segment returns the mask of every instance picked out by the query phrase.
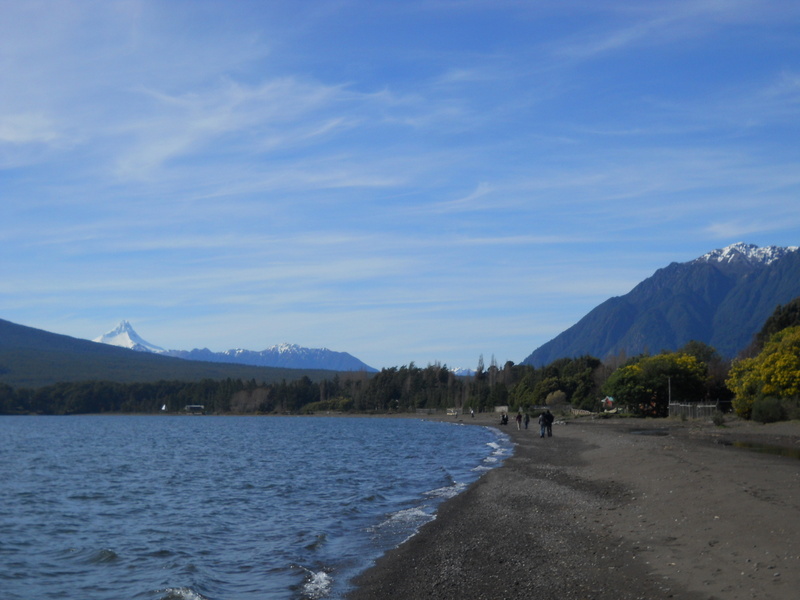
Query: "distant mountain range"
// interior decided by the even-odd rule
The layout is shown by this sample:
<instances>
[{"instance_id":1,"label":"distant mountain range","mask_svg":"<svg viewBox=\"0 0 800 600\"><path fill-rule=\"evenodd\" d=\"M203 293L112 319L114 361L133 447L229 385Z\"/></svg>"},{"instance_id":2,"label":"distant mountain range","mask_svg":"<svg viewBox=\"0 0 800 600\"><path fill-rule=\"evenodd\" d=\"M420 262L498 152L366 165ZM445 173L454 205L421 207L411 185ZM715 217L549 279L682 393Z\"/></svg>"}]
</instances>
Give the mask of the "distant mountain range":
<instances>
[{"instance_id":1,"label":"distant mountain range","mask_svg":"<svg viewBox=\"0 0 800 600\"><path fill-rule=\"evenodd\" d=\"M671 264L640 283L624 296L610 298L592 310L577 323L531 353L522 363L539 367L548 364L559 358L589 355L602 359L621 354L632 356L647 352L675 351L693 339L713 346L723 357L732 358L745 349L776 307L787 303L800 295L800 254L797 247L758 247L750 244L738 243L711 252L689 262Z\"/></svg>"},{"instance_id":2,"label":"distant mountain range","mask_svg":"<svg viewBox=\"0 0 800 600\"><path fill-rule=\"evenodd\" d=\"M139 336L128 321L123 320L117 328L93 340L93 341L143 352L148 352L188 360L221 363L240 364L263 367L341 371L357 371L378 372L375 368L371 367L348 353L333 351L326 348L318 349L306 348L291 344L276 345L261 351L233 349L222 352L214 352L208 349L178 350L167 350L146 341Z\"/></svg>"},{"instance_id":3,"label":"distant mountain range","mask_svg":"<svg viewBox=\"0 0 800 600\"><path fill-rule=\"evenodd\" d=\"M194 361L184 360L151 352L136 352L129 349L53 333L17 324L0 319L0 382L18 387L36 388L61 382L93 381L112 381L121 383L167 381L200 381L204 379L222 380L227 378L261 382L292 381L307 375L313 382L332 377L329 370L306 370Z\"/></svg>"},{"instance_id":4,"label":"distant mountain range","mask_svg":"<svg viewBox=\"0 0 800 600\"><path fill-rule=\"evenodd\" d=\"M758 247L739 243L707 254L689 262L670 264L633 288L627 295L607 299L570 328L537 349L522 362L540 367L560 358L590 355L600 358L675 350L693 339L711 345L726 357L732 357L748 346L775 308L800 296L800 252L797 247ZM376 371L347 353L308 349L286 344L258 352L238 350L216 353L209 350L167 351L142 339L127 322L97 339L97 343L19 325L0 319L0 382L22 387L35 387L60 382L99 380L134 382L166 380L237 379L263 381L290 381L306 375L315 381L330 377L332 371Z\"/></svg>"}]
</instances>

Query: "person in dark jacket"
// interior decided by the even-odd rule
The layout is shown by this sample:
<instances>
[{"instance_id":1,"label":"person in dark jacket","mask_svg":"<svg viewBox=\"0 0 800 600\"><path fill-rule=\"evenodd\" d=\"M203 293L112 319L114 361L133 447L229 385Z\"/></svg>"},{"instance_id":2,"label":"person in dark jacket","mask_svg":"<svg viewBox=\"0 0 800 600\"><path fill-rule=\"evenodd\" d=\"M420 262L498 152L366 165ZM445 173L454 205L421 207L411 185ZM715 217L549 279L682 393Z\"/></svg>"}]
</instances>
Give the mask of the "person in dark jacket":
<instances>
[{"instance_id":1,"label":"person in dark jacket","mask_svg":"<svg viewBox=\"0 0 800 600\"><path fill-rule=\"evenodd\" d=\"M545 413L546 425L546 431L548 437L552 437L552 426L554 421L554 417L548 408Z\"/></svg>"},{"instance_id":2,"label":"person in dark jacket","mask_svg":"<svg viewBox=\"0 0 800 600\"><path fill-rule=\"evenodd\" d=\"M542 412L539 416L538 421L540 428L540 437L545 437L547 429L547 420L546 413Z\"/></svg>"}]
</instances>

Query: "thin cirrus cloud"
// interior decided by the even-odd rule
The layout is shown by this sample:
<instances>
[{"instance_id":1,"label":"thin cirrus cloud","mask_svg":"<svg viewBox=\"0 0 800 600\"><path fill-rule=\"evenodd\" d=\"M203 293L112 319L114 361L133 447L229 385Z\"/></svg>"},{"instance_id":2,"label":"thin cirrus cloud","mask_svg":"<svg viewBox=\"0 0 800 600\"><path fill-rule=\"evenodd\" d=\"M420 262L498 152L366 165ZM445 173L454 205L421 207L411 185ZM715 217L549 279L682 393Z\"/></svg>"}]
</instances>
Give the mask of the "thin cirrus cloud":
<instances>
[{"instance_id":1,"label":"thin cirrus cloud","mask_svg":"<svg viewBox=\"0 0 800 600\"><path fill-rule=\"evenodd\" d=\"M320 136L330 135L347 124L345 117L315 114L335 101L339 90L288 80L267 82L253 89L231 83L206 93L174 96L153 92L141 92L152 99L151 114L130 122L114 133L131 141L128 152L123 152L117 168L118 177L135 178L162 166L167 161L209 150L213 152L215 144L221 144L220 154L233 145L238 152L263 152L312 144Z\"/></svg>"}]
</instances>

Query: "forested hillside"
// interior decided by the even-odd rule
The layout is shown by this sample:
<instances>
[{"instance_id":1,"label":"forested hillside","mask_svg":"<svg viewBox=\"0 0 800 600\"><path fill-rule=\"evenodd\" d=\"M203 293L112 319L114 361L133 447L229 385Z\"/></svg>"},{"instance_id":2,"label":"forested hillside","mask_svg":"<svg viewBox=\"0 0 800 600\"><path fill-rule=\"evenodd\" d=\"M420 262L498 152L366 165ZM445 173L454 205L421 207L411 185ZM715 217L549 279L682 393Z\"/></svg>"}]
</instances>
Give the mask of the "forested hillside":
<instances>
[{"instance_id":1,"label":"forested hillside","mask_svg":"<svg viewBox=\"0 0 800 600\"><path fill-rule=\"evenodd\" d=\"M120 412L159 412L165 404L167 412L182 412L187 405L202 404L207 413L253 414L258 413L297 413L323 411L362 412L407 412L422 409L471 408L477 411L493 411L498 404L529 408L538 405L570 402L577 406L595 408L606 368L596 359L586 357L560 361L541 369L510 363L501 368L493 364L487 369L479 368L473 377L458 377L444 366L436 365L420 368L413 365L385 369L372 376L366 373L341 373L314 383L309 377L270 383L258 383L254 380L223 379L194 382L166 381L147 383L124 383L100 381L60 383L35 389L17 388L0 384L0 412L7 414L62 414Z\"/></svg>"},{"instance_id":2,"label":"forested hillside","mask_svg":"<svg viewBox=\"0 0 800 600\"><path fill-rule=\"evenodd\" d=\"M800 251L793 251L768 264L745 261L719 262L700 259L685 263L674 263L657 271L625 295L608 299L589 312L574 325L535 350L522 362L539 367L560 358L587 355L596 356L603 360L616 355L635 356L641 354L677 350L689 341L696 340L712 346L725 358L733 358L747 346L776 307L800 296Z\"/></svg>"},{"instance_id":3,"label":"forested hillside","mask_svg":"<svg viewBox=\"0 0 800 600\"><path fill-rule=\"evenodd\" d=\"M709 345L693 340L677 351L616 358L603 362L594 357L562 358L540 368L508 362L501 367L493 361L485 369L482 357L473 376L460 377L442 365L392 367L373 375L365 372L330 373L316 381L306 375L269 381L233 377L139 382L97 380L64 382L40 387L16 386L0 383L0 414L68 414L113 412L182 413L190 405L202 405L207 414L295 414L321 412L404 413L425 410L455 409L494 412L498 406L513 412L535 413L544 405L600 411L603 396L614 396L614 406L623 408L627 413L645 416L667 416L670 401L714 403L723 412L733 405L741 416L764 421L800 417L800 298L774 311L755 338L750 356L730 362Z\"/></svg>"},{"instance_id":4,"label":"forested hillside","mask_svg":"<svg viewBox=\"0 0 800 600\"><path fill-rule=\"evenodd\" d=\"M223 380L227 378L268 382L291 380L306 376L316 381L331 377L331 371L293 369L191 361L121 348L57 334L13 323L0 319L0 382L14 386L34 388L58 383L94 380L127 383L167 380L198 381L205 379Z\"/></svg>"}]
</instances>

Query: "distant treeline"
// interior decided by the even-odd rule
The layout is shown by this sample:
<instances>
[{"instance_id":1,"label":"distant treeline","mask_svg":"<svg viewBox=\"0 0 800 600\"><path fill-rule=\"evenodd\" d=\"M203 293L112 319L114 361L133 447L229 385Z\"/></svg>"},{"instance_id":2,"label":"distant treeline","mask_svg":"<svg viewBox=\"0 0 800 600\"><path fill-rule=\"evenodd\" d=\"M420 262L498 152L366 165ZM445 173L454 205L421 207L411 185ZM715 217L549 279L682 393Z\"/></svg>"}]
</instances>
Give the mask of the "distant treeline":
<instances>
[{"instance_id":1,"label":"distant treeline","mask_svg":"<svg viewBox=\"0 0 800 600\"><path fill-rule=\"evenodd\" d=\"M118 383L103 381L61 383L36 389L16 388L0 383L0 414L24 414L149 413L160 412L165 405L168 412L181 412L189 405L203 405L207 413L229 414L298 413L324 411L361 412L407 412L419 409L471 408L476 411L493 410L496 405L511 405L514 409L555 402L569 402L574 406L594 408L609 370L595 357L583 357L572 359L563 359L541 368L507 363L501 368L493 362L485 369L482 358L475 373L468 377L457 376L444 366L436 364L421 368L414 365L384 369L378 373L341 373L317 383L305 376L296 380L268 383L230 379L194 382L164 381L149 383Z\"/></svg>"},{"instance_id":2,"label":"distant treeline","mask_svg":"<svg viewBox=\"0 0 800 600\"><path fill-rule=\"evenodd\" d=\"M314 412L412 412L418 409L494 411L496 406L508 406L510 411L530 411L541 405L570 405L575 408L597 410L604 395L614 397L614 406L639 415L667 416L670 402L715 402L721 410L732 404L739 416L764 421L800 418L800 297L785 306L779 306L745 353L732 363L722 359L713 347L693 340L677 351L626 357L624 353L603 362L592 356L560 359L540 368L508 362L500 368L493 359L487 369L481 356L473 376L459 377L440 364L420 368L414 365L384 369L378 373L346 372L315 380L298 372L298 378L259 382L231 377L196 381L161 381L153 383L126 383L103 381L69 382L34 388L16 387L0 383L0 414L52 414L185 412L187 406L202 405L207 414L294 414Z\"/></svg>"}]
</instances>

